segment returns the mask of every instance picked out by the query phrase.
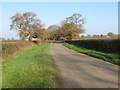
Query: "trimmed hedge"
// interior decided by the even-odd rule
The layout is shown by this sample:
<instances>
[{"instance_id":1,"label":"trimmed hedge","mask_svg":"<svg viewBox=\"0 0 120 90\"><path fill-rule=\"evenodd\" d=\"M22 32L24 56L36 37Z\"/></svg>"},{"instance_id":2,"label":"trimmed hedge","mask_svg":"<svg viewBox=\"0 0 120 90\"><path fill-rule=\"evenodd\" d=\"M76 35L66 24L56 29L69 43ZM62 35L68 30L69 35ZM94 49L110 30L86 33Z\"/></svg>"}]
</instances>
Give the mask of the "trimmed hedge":
<instances>
[{"instance_id":1,"label":"trimmed hedge","mask_svg":"<svg viewBox=\"0 0 120 90\"><path fill-rule=\"evenodd\" d=\"M2 57L4 58L8 56L16 55L17 54L21 51L25 49L28 49L35 45L37 45L31 42L25 41L16 41L14 42L2 42Z\"/></svg>"},{"instance_id":2,"label":"trimmed hedge","mask_svg":"<svg viewBox=\"0 0 120 90\"><path fill-rule=\"evenodd\" d=\"M120 53L120 39L90 39L86 40L79 40L65 41L65 42L76 45L80 47L82 47L95 50L100 51L112 53Z\"/></svg>"}]
</instances>

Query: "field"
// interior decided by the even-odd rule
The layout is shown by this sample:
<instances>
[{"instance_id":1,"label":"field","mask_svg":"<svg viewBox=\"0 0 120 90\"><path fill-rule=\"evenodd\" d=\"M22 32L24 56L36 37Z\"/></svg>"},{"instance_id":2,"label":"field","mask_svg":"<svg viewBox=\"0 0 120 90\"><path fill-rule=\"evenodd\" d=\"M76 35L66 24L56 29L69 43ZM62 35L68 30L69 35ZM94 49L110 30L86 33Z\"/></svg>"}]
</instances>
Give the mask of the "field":
<instances>
[{"instance_id":1,"label":"field","mask_svg":"<svg viewBox=\"0 0 120 90\"><path fill-rule=\"evenodd\" d=\"M53 88L57 85L55 81L56 72L54 68L53 62L49 52L49 49L50 43L45 43L38 46L37 46L29 50L23 52L19 55L13 59L3 63L3 73L2 82L3 88Z\"/></svg>"}]
</instances>

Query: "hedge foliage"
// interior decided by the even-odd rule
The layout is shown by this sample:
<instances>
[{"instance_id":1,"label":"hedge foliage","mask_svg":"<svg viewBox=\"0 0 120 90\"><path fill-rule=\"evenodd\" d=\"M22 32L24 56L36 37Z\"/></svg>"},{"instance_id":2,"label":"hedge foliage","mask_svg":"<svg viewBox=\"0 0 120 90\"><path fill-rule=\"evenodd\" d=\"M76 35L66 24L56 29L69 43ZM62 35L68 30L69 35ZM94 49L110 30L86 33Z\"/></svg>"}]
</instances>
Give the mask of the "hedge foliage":
<instances>
[{"instance_id":1,"label":"hedge foliage","mask_svg":"<svg viewBox=\"0 0 120 90\"><path fill-rule=\"evenodd\" d=\"M111 53L120 53L120 39L89 39L87 40L79 40L65 41L65 42L76 45L82 47L95 50L100 51Z\"/></svg>"},{"instance_id":2,"label":"hedge foliage","mask_svg":"<svg viewBox=\"0 0 120 90\"><path fill-rule=\"evenodd\" d=\"M4 58L8 56L12 56L18 54L20 51L31 48L32 46L37 45L31 42L25 41L18 41L12 42L14 41L11 42L2 42L2 57Z\"/></svg>"}]
</instances>

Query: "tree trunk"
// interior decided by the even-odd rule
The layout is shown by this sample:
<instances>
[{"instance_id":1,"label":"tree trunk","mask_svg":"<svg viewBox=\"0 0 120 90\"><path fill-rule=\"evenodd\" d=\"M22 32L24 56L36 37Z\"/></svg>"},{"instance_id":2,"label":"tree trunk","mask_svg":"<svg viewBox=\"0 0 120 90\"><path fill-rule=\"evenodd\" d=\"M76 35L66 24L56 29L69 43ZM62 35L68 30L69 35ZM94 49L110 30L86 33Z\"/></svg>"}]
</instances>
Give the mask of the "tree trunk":
<instances>
[{"instance_id":1,"label":"tree trunk","mask_svg":"<svg viewBox=\"0 0 120 90\"><path fill-rule=\"evenodd\" d=\"M29 41L32 41L32 36L29 36Z\"/></svg>"}]
</instances>

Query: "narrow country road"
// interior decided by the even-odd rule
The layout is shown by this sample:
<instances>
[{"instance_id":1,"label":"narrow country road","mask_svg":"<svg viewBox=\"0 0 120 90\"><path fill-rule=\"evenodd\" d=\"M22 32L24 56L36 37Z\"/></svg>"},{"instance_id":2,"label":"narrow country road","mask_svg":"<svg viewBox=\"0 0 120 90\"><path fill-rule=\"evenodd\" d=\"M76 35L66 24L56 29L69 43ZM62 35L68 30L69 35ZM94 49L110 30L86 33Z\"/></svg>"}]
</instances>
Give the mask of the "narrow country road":
<instances>
[{"instance_id":1,"label":"narrow country road","mask_svg":"<svg viewBox=\"0 0 120 90\"><path fill-rule=\"evenodd\" d=\"M94 58L75 51L69 49L65 47L59 43L53 43L51 46L51 54L54 60L55 65L57 69L59 72L58 78L58 82L60 86L60 87L69 88L118 88L118 66L114 65L111 64L106 62L99 59Z\"/></svg>"}]
</instances>

